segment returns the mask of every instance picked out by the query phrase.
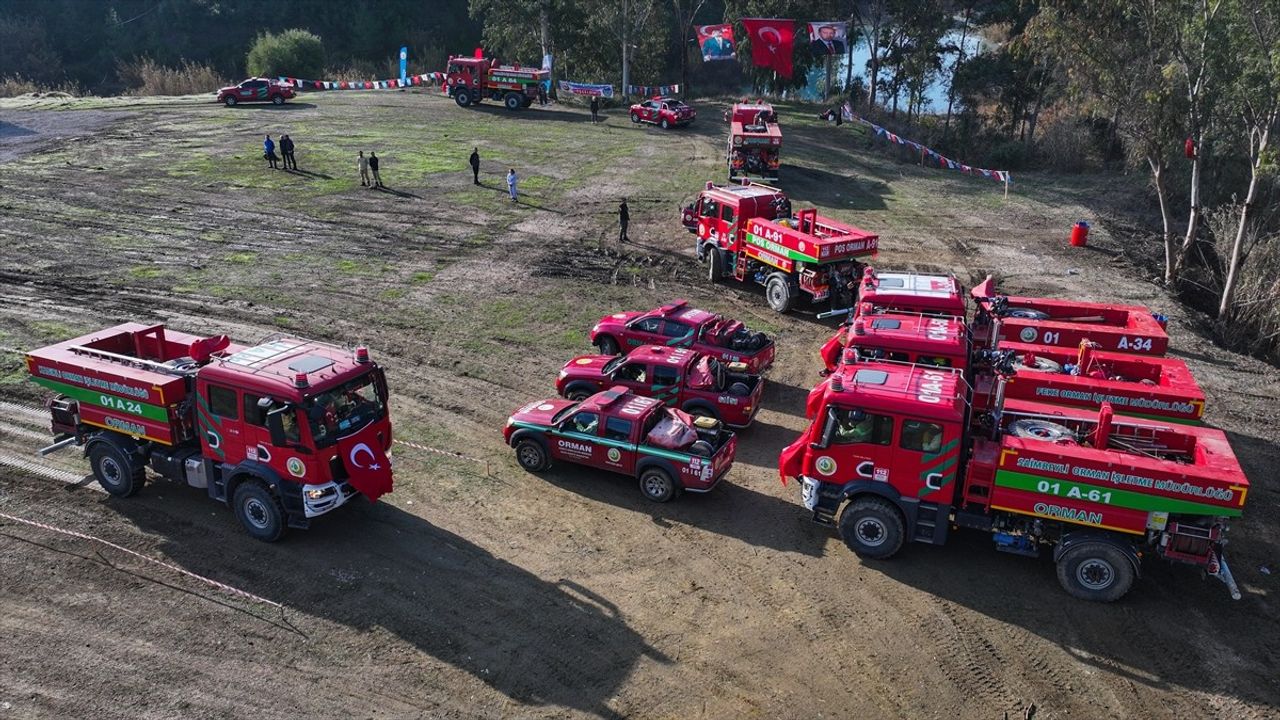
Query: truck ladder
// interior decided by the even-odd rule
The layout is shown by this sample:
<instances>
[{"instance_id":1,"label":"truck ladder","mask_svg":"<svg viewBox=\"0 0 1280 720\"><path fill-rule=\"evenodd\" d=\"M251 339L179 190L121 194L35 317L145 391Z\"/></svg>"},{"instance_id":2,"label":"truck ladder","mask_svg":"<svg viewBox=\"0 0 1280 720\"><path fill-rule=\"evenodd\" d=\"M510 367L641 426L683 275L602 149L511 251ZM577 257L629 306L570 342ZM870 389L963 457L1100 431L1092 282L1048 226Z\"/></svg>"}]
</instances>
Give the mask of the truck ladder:
<instances>
[{"instance_id":1,"label":"truck ladder","mask_svg":"<svg viewBox=\"0 0 1280 720\"><path fill-rule=\"evenodd\" d=\"M745 277L748 263L748 259L744 251L739 251L736 256L735 262L734 275L736 280L743 281Z\"/></svg>"},{"instance_id":2,"label":"truck ladder","mask_svg":"<svg viewBox=\"0 0 1280 720\"><path fill-rule=\"evenodd\" d=\"M193 374L181 369L153 361L81 346L73 346L66 349L74 354L81 355L164 374L183 377Z\"/></svg>"}]
</instances>

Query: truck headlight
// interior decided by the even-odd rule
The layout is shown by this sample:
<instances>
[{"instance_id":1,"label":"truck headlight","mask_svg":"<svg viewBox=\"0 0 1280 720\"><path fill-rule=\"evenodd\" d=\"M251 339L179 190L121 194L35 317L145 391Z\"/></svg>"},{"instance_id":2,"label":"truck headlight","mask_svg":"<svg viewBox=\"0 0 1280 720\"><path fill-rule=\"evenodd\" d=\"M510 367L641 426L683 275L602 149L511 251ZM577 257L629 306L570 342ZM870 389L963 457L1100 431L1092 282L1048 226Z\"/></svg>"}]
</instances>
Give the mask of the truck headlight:
<instances>
[{"instance_id":1,"label":"truck headlight","mask_svg":"<svg viewBox=\"0 0 1280 720\"><path fill-rule=\"evenodd\" d=\"M306 490L305 493L306 497L311 500L318 500L330 494L335 490L331 487L323 487L325 488L310 489Z\"/></svg>"}]
</instances>

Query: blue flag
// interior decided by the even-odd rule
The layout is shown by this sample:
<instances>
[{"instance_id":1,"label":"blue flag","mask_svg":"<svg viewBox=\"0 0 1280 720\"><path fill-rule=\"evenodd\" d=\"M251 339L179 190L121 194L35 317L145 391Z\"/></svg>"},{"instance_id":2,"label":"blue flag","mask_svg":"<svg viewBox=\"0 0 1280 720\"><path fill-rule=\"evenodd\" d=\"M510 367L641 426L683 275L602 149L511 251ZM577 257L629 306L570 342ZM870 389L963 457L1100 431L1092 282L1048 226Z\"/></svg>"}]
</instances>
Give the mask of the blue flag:
<instances>
[{"instance_id":1,"label":"blue flag","mask_svg":"<svg viewBox=\"0 0 1280 720\"><path fill-rule=\"evenodd\" d=\"M403 82L407 77L407 47L402 47L399 54L400 64L400 78Z\"/></svg>"}]
</instances>

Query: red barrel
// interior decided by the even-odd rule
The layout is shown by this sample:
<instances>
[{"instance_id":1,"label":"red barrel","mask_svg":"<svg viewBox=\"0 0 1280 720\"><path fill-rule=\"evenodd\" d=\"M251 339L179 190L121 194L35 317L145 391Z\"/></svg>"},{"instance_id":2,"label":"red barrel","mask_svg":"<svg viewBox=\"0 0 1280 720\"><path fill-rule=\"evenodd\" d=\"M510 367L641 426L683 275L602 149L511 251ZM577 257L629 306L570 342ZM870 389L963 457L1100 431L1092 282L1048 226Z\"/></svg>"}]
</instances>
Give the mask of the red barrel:
<instances>
[{"instance_id":1,"label":"red barrel","mask_svg":"<svg viewBox=\"0 0 1280 720\"><path fill-rule=\"evenodd\" d=\"M1080 221L1073 226L1070 238L1070 245L1076 247L1083 247L1087 245L1089 226L1086 221Z\"/></svg>"}]
</instances>

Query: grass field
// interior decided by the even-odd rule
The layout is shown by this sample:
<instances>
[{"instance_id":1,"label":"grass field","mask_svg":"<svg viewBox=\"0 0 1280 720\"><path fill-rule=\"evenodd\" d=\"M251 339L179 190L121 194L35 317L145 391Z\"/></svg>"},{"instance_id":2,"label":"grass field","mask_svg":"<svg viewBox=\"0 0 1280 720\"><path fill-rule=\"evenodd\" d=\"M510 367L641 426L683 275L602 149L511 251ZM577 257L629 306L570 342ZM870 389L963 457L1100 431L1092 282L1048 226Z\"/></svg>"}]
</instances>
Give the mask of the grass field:
<instances>
[{"instance_id":1,"label":"grass field","mask_svg":"<svg viewBox=\"0 0 1280 720\"><path fill-rule=\"evenodd\" d=\"M1202 319L1181 309L1128 261L1147 241L1113 233L1110 218L1147 199L1125 178L1018 174L1007 200L999 183L917 166L872 143L865 133L816 121L816 107L780 106L786 139L782 183L798 207L810 206L881 234L879 266L955 273L968 285L991 273L1011 292L1146 304L1171 316L1172 354L1189 362L1209 397L1207 420L1227 431L1253 485L1244 519L1233 527L1230 557L1246 598L1233 604L1219 584L1154 562L1132 593L1115 606L1080 605L1058 589L1052 562L997 555L984 537L961 533L946 547L911 547L890 563L859 562L832 533L808 521L795 487L778 484L776 454L804 429L803 402L820 369L816 352L833 328L806 310L780 317L753 287L707 284L677 212L707 180L724 181L722 105L698 101L699 122L680 132L632 126L619 111L593 126L581 110L459 108L446 98L418 92L308 94L287 106L222 108L205 98L0 100L0 401L27 405L44 399L25 375L19 351L122 321L166 322L182 330L253 341L276 331L368 346L389 374L396 436L443 453L396 447L396 491L375 505L362 501L270 547L245 538L229 512L191 489L154 482L128 501L0 466L0 512L82 530L286 606L283 614L149 565L36 529L0 521L0 631L0 717L284 717L1003 718L1036 706L1035 717L1276 717L1280 697L1276 568L1280 555L1278 371L1216 348L1201 334ZM631 481L561 466L540 477L521 472L499 434L510 411L551 393L559 366L589 349L586 332L603 315L684 298L777 336L779 353L756 424L744 432L729 484L663 507L644 501ZM269 171L259 149L264 134L293 136L301 172ZM16 415L0 423L0 457L30 455L32 425ZM380 155L386 192L359 187L356 151ZM1090 249L1065 247L1072 222L1092 221ZM627 197L633 244L617 244L616 208ZM508 201L503 178L511 166L521 175L521 202ZM473 146L482 154L482 187L473 186L466 161ZM66 452L48 466L83 475L85 461Z\"/></svg>"}]
</instances>

